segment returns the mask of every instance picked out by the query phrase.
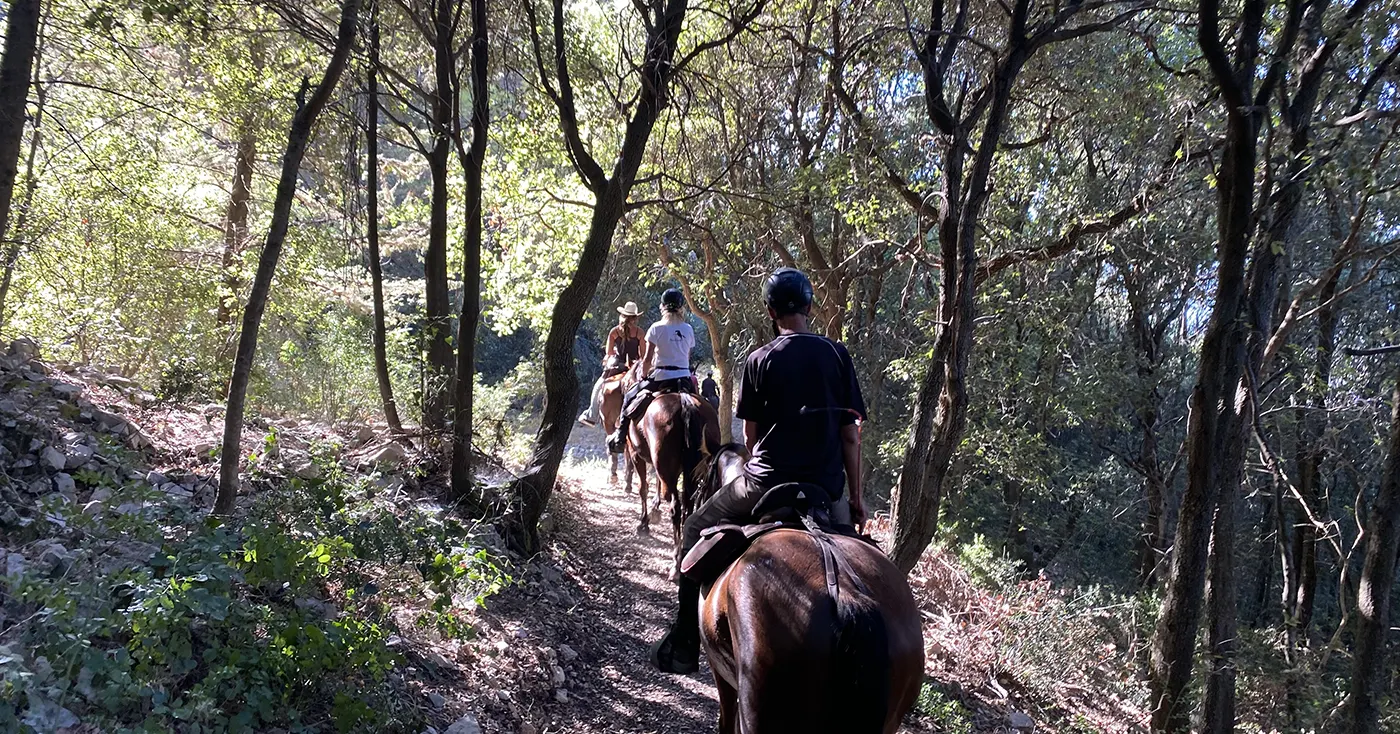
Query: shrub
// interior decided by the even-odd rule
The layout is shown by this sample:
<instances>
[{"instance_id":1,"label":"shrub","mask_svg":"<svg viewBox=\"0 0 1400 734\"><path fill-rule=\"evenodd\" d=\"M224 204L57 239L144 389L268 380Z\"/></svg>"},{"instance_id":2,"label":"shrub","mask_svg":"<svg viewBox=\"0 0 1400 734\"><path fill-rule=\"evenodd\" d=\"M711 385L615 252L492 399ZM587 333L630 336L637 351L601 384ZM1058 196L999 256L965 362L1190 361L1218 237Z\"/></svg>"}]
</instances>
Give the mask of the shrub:
<instances>
[{"instance_id":1,"label":"shrub","mask_svg":"<svg viewBox=\"0 0 1400 734\"><path fill-rule=\"evenodd\" d=\"M457 634L469 633L458 602L478 604L509 581L496 558L476 544L470 529L418 506L402 509L375 499L369 482L350 483L335 473L330 481L294 484L260 498L241 530L161 505L108 523L85 517L66 573L25 572L8 578L7 617L28 620L9 629L0 654L0 730L44 730L77 713L83 721L109 730L239 732L285 727L308 731L420 731L423 723L418 708L406 699L391 636L398 632L389 611L393 589L383 590L370 579L404 579L406 592L417 596L424 584L439 595L434 610L458 621ZM152 490L131 487L117 493L122 502L148 500Z\"/></svg>"}]
</instances>

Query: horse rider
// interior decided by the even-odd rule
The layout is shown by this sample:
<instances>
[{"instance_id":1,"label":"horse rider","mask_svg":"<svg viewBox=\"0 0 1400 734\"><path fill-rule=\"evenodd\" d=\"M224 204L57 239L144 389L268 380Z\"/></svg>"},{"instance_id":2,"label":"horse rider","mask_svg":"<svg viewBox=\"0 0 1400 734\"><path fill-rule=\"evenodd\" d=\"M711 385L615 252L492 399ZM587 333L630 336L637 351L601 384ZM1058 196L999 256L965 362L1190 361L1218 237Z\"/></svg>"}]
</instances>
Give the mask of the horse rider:
<instances>
[{"instance_id":1,"label":"horse rider","mask_svg":"<svg viewBox=\"0 0 1400 734\"><path fill-rule=\"evenodd\" d=\"M661 301L662 317L646 331L642 371L649 376L629 389L624 399L623 410L616 432L608 439L609 451L620 452L625 444L630 422L635 417L642 414L654 396L663 392L694 392L694 385L690 365L690 353L696 343L693 328L683 319L684 297L679 290L672 288L663 293Z\"/></svg>"},{"instance_id":2,"label":"horse rider","mask_svg":"<svg viewBox=\"0 0 1400 734\"><path fill-rule=\"evenodd\" d=\"M699 540L703 529L725 522L749 523L751 511L767 490L782 483L799 482L822 487L830 500L830 517L837 526L864 523L860 469L859 421L865 419L865 408L850 355L842 344L811 332L808 321L813 299L812 284L800 270L783 267L774 272L765 283L764 297L776 338L749 355L741 375L736 416L744 421L744 434L750 457L741 476L728 483L691 514L684 524L682 558ZM670 630L651 649L651 661L664 672L686 674L698 669L700 585L681 576L678 613Z\"/></svg>"},{"instance_id":3,"label":"horse rider","mask_svg":"<svg viewBox=\"0 0 1400 734\"><path fill-rule=\"evenodd\" d=\"M624 373L641 355L641 345L645 335L637 325L637 321L641 314L636 303L628 300L625 305L616 309L619 315L617 325L609 331L606 342L602 375L595 381L588 409L578 417L578 422L591 428L601 421L601 406L604 381L614 376Z\"/></svg>"},{"instance_id":4,"label":"horse rider","mask_svg":"<svg viewBox=\"0 0 1400 734\"><path fill-rule=\"evenodd\" d=\"M704 400L708 402L717 410L719 409L720 399L717 382L713 379L713 369L708 369L705 374L705 379L701 382L700 389L701 395Z\"/></svg>"}]
</instances>

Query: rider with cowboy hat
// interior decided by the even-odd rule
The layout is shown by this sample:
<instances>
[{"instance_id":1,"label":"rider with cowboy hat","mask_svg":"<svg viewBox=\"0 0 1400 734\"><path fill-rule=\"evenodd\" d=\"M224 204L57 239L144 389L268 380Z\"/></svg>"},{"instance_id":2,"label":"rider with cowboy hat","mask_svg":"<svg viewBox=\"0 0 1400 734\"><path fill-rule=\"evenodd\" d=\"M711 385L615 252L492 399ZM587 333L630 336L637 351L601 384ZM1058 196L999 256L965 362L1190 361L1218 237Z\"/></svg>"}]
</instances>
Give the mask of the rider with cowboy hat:
<instances>
[{"instance_id":1,"label":"rider with cowboy hat","mask_svg":"<svg viewBox=\"0 0 1400 734\"><path fill-rule=\"evenodd\" d=\"M694 383L691 377L690 353L695 344L695 336L692 328L683 316L684 300L682 292L674 288L664 291L661 300L662 318L651 326L646 333L645 350L642 357L644 372L649 376L629 389L624 399L624 408L616 431L608 440L609 451L619 452L625 443L631 419L642 412L649 403L649 399L637 399L638 395L645 392L648 397L663 392L694 392Z\"/></svg>"},{"instance_id":2,"label":"rider with cowboy hat","mask_svg":"<svg viewBox=\"0 0 1400 734\"><path fill-rule=\"evenodd\" d=\"M604 352L603 373L594 384L588 409L578 417L578 422L589 427L595 426L601 419L601 406L603 386L606 379L625 372L641 355L641 346L644 334L637 325L637 321L641 314L635 301L630 301L616 309L619 315L618 324L609 331Z\"/></svg>"},{"instance_id":3,"label":"rider with cowboy hat","mask_svg":"<svg viewBox=\"0 0 1400 734\"><path fill-rule=\"evenodd\" d=\"M764 296L776 338L750 354L741 373L736 416L744 421L744 434L750 457L741 476L722 487L684 522L682 557L697 543L703 529L725 522L748 522L753 508L769 488L795 481L820 487L828 494L831 521L837 525L860 524L865 520L860 479L859 421L865 418L865 408L850 355L842 344L811 332L807 324L813 300L812 284L800 270L785 267L775 271L765 283ZM670 630L651 650L652 663L665 672L688 673L698 669L699 637L699 584L681 576L678 615Z\"/></svg>"}]
</instances>

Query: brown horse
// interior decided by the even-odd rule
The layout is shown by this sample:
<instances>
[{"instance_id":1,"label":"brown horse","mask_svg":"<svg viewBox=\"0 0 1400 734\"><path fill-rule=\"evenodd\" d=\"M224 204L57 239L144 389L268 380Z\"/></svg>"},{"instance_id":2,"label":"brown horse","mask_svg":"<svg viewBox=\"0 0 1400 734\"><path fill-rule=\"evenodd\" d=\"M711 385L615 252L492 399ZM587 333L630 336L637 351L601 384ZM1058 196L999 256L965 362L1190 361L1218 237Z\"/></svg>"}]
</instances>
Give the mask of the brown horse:
<instances>
[{"instance_id":1,"label":"brown horse","mask_svg":"<svg viewBox=\"0 0 1400 734\"><path fill-rule=\"evenodd\" d=\"M701 606L701 635L720 697L720 733L781 734L789 732L844 734L894 734L917 697L922 682L924 655L919 612L905 578L877 547L857 538L831 535L837 593L830 593L824 556L818 537L802 530L782 529L761 536L706 590ZM731 460L737 450L726 446L717 456L708 489L712 491L723 485L723 477L742 470L740 462Z\"/></svg>"},{"instance_id":2,"label":"brown horse","mask_svg":"<svg viewBox=\"0 0 1400 734\"><path fill-rule=\"evenodd\" d=\"M611 436L616 430L621 414L626 390L636 381L632 370L625 373L605 379L601 399L600 411L602 418L605 436ZM619 458L622 458L627 493L631 494L631 465L624 453L616 453L609 451L609 484L616 484Z\"/></svg>"},{"instance_id":3,"label":"brown horse","mask_svg":"<svg viewBox=\"0 0 1400 734\"><path fill-rule=\"evenodd\" d=\"M642 416L633 421L629 429L627 448L628 460L638 474L641 505L641 516L638 533L649 533L651 514L657 510L660 502L670 502L673 539L678 553L680 548L682 522L687 502L693 502L707 467L706 460L720 445L718 416L712 406L695 395L686 393L666 393L654 398ZM655 468L659 487L657 502L648 507L647 465Z\"/></svg>"}]
</instances>

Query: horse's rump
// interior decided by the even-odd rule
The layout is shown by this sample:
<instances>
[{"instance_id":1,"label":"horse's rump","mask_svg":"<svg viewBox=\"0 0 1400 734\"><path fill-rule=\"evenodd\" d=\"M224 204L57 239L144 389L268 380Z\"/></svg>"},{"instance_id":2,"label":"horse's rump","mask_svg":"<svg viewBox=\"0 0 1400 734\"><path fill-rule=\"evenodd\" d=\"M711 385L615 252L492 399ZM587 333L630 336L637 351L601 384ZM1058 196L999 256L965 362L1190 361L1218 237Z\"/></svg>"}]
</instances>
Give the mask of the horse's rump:
<instances>
[{"instance_id":1,"label":"horse's rump","mask_svg":"<svg viewBox=\"0 0 1400 734\"><path fill-rule=\"evenodd\" d=\"M821 552L814 537L799 530L778 530L758 538L745 554L715 582L702 605L702 631L715 677L739 693L735 714L742 724L726 730L762 733L791 731L872 734L894 732L917 695L922 679L923 649L917 609L904 578L878 549L856 538L831 537L841 557L837 595L829 595Z\"/></svg>"}]
</instances>

